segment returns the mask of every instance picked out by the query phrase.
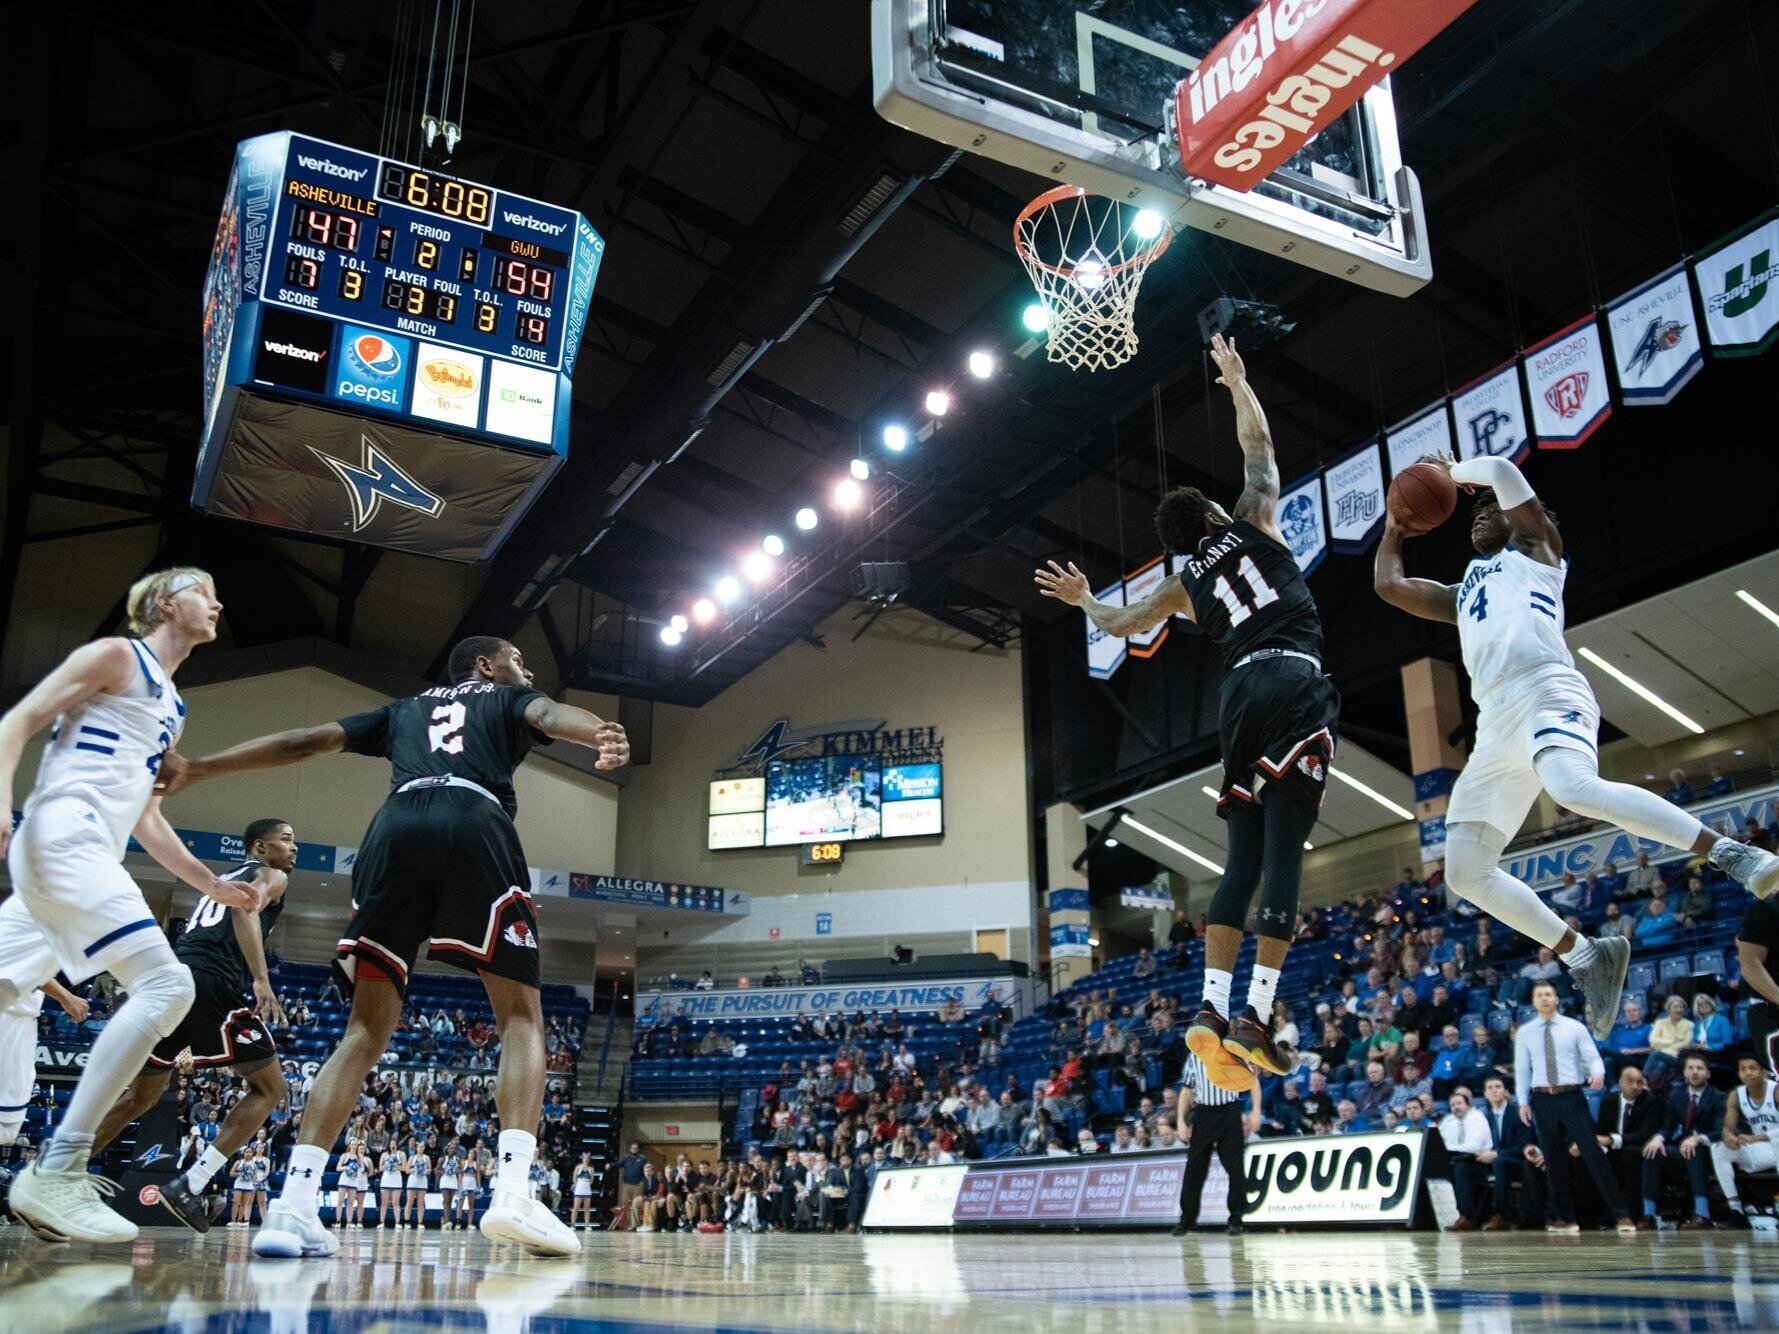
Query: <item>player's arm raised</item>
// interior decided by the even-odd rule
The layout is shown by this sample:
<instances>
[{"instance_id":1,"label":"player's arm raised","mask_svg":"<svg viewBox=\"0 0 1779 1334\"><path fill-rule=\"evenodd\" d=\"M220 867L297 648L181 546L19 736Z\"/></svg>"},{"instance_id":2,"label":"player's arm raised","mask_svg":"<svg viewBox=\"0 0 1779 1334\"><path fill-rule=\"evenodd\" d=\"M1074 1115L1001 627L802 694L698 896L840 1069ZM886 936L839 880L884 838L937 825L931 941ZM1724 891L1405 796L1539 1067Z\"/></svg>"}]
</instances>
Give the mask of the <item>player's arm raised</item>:
<instances>
[{"instance_id":1,"label":"player's arm raised","mask_svg":"<svg viewBox=\"0 0 1779 1334\"><path fill-rule=\"evenodd\" d=\"M170 797L193 783L225 774L278 767L303 761L318 755L342 752L349 738L338 722L329 722L312 727L295 729L254 739L201 758L188 758L171 751L163 759L155 792Z\"/></svg>"},{"instance_id":2,"label":"player's arm raised","mask_svg":"<svg viewBox=\"0 0 1779 1334\"><path fill-rule=\"evenodd\" d=\"M1374 567L1374 589L1381 598L1392 605L1424 619L1456 624L1456 586L1406 576L1401 545L1404 539L1415 534L1401 526L1393 517L1386 515L1385 528L1377 549Z\"/></svg>"},{"instance_id":3,"label":"player's arm raised","mask_svg":"<svg viewBox=\"0 0 1779 1334\"><path fill-rule=\"evenodd\" d=\"M189 850L161 812L161 798L157 796L149 800L133 831L134 836L151 858L179 879L219 903L257 913L263 905L263 900L254 885L221 879Z\"/></svg>"},{"instance_id":4,"label":"player's arm raised","mask_svg":"<svg viewBox=\"0 0 1779 1334\"><path fill-rule=\"evenodd\" d=\"M1536 561L1551 565L1559 565L1564 554L1561 535L1521 471L1510 458L1488 456L1455 463L1441 455L1424 460L1446 468L1453 482L1471 491L1485 488L1492 491L1510 530L1513 546Z\"/></svg>"},{"instance_id":5,"label":"player's arm raised","mask_svg":"<svg viewBox=\"0 0 1779 1334\"><path fill-rule=\"evenodd\" d=\"M287 1018L269 978L261 926L255 915L237 908L230 911L235 938L252 977L256 1011L262 1019L279 1026L287 1026ZM282 895L288 884L288 874L273 867L261 866L251 884L262 897L262 903L269 904Z\"/></svg>"},{"instance_id":6,"label":"player's arm raised","mask_svg":"<svg viewBox=\"0 0 1779 1334\"><path fill-rule=\"evenodd\" d=\"M599 752L596 768L605 770L618 769L630 761L630 747L625 730L621 724L604 720L589 711L540 696L525 707L524 718L530 726L552 738L586 746Z\"/></svg>"},{"instance_id":7,"label":"player's arm raised","mask_svg":"<svg viewBox=\"0 0 1779 1334\"><path fill-rule=\"evenodd\" d=\"M75 651L0 718L0 786L7 794L7 811L14 809L11 799L13 778L24 748L31 737L58 717L98 694L119 692L129 684L137 662L124 640L109 637L83 646ZM12 835L11 818L0 821L0 856L5 853Z\"/></svg>"},{"instance_id":8,"label":"player's arm raised","mask_svg":"<svg viewBox=\"0 0 1779 1334\"><path fill-rule=\"evenodd\" d=\"M1192 620L1194 611L1190 597L1177 575L1168 575L1154 592L1134 603L1123 606L1103 602L1093 596L1085 577L1071 561L1065 568L1050 560L1046 567L1034 571L1034 579L1040 594L1081 608L1091 621L1106 634L1121 638L1145 632L1160 624L1170 615L1179 614Z\"/></svg>"},{"instance_id":9,"label":"player's arm raised","mask_svg":"<svg viewBox=\"0 0 1779 1334\"><path fill-rule=\"evenodd\" d=\"M1235 409L1238 441L1244 457L1244 488L1234 508L1232 517L1248 521L1283 544L1275 516L1281 486L1268 421L1246 374L1245 367L1233 341L1226 341L1220 333L1213 336L1209 352L1219 371L1217 382L1230 390Z\"/></svg>"}]
</instances>

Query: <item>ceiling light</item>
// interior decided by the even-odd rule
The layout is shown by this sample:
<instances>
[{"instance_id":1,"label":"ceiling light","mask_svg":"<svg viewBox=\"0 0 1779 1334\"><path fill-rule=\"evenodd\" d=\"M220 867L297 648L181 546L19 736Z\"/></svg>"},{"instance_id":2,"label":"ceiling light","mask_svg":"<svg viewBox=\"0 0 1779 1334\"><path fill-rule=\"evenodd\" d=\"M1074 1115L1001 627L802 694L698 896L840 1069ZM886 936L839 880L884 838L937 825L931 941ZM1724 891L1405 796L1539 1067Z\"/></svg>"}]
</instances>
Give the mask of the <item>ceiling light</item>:
<instances>
[{"instance_id":1,"label":"ceiling light","mask_svg":"<svg viewBox=\"0 0 1779 1334\"><path fill-rule=\"evenodd\" d=\"M689 623L686 617L682 614L674 614L670 619L671 628L683 635L689 629Z\"/></svg>"},{"instance_id":2,"label":"ceiling light","mask_svg":"<svg viewBox=\"0 0 1779 1334\"><path fill-rule=\"evenodd\" d=\"M1108 837L1104 841L1105 848L1118 848L1120 845L1117 839Z\"/></svg>"},{"instance_id":3,"label":"ceiling light","mask_svg":"<svg viewBox=\"0 0 1779 1334\"><path fill-rule=\"evenodd\" d=\"M908 442L908 434L905 428L900 425L893 424L884 427L882 434L882 440L885 447L893 451L900 451L905 448Z\"/></svg>"},{"instance_id":4,"label":"ceiling light","mask_svg":"<svg viewBox=\"0 0 1779 1334\"><path fill-rule=\"evenodd\" d=\"M1225 868L1168 837L1155 831L1126 815L1121 822L1128 828L1169 848L1215 874L1222 875Z\"/></svg>"},{"instance_id":5,"label":"ceiling light","mask_svg":"<svg viewBox=\"0 0 1779 1334\"><path fill-rule=\"evenodd\" d=\"M995 373L996 363L994 356L985 350L975 350L970 353L967 359L967 366L971 375L979 379L988 379Z\"/></svg>"},{"instance_id":6,"label":"ceiling light","mask_svg":"<svg viewBox=\"0 0 1779 1334\"><path fill-rule=\"evenodd\" d=\"M1313 844L1305 840L1303 847L1306 852L1309 852L1314 850Z\"/></svg>"},{"instance_id":7,"label":"ceiling light","mask_svg":"<svg viewBox=\"0 0 1779 1334\"><path fill-rule=\"evenodd\" d=\"M868 480L871 471L869 462L862 458L854 458L848 467L852 477L859 481Z\"/></svg>"},{"instance_id":8,"label":"ceiling light","mask_svg":"<svg viewBox=\"0 0 1779 1334\"><path fill-rule=\"evenodd\" d=\"M707 623L713 619L716 613L716 606L708 599L700 598L692 605L692 618L700 624Z\"/></svg>"},{"instance_id":9,"label":"ceiling light","mask_svg":"<svg viewBox=\"0 0 1779 1334\"><path fill-rule=\"evenodd\" d=\"M1586 647L1577 650L1583 658L1597 667L1620 684L1695 734L1702 734L1705 729L1659 696Z\"/></svg>"},{"instance_id":10,"label":"ceiling light","mask_svg":"<svg viewBox=\"0 0 1779 1334\"><path fill-rule=\"evenodd\" d=\"M819 519L816 511L810 507L805 507L798 510L795 516L796 526L801 530L807 531L812 530L817 526Z\"/></svg>"},{"instance_id":11,"label":"ceiling light","mask_svg":"<svg viewBox=\"0 0 1779 1334\"><path fill-rule=\"evenodd\" d=\"M717 580L714 586L714 591L718 600L725 604L733 603L740 595L741 589L740 582L731 575L724 575Z\"/></svg>"},{"instance_id":12,"label":"ceiling light","mask_svg":"<svg viewBox=\"0 0 1779 1334\"><path fill-rule=\"evenodd\" d=\"M1049 325L1049 317L1047 309L1042 303L1032 303L1024 308L1021 319L1025 329L1033 333L1046 333Z\"/></svg>"},{"instance_id":13,"label":"ceiling light","mask_svg":"<svg viewBox=\"0 0 1779 1334\"><path fill-rule=\"evenodd\" d=\"M1154 210L1144 209L1137 213L1131 228L1133 234L1141 240L1153 240L1160 236L1165 225L1162 216Z\"/></svg>"},{"instance_id":14,"label":"ceiling light","mask_svg":"<svg viewBox=\"0 0 1779 1334\"><path fill-rule=\"evenodd\" d=\"M1737 589L1736 597L1742 601L1777 627L1779 627L1779 614L1745 590Z\"/></svg>"},{"instance_id":15,"label":"ceiling light","mask_svg":"<svg viewBox=\"0 0 1779 1334\"><path fill-rule=\"evenodd\" d=\"M1094 948L1098 948L1100 944L1100 939L1096 936L1090 936L1089 941L1090 947Z\"/></svg>"},{"instance_id":16,"label":"ceiling light","mask_svg":"<svg viewBox=\"0 0 1779 1334\"><path fill-rule=\"evenodd\" d=\"M850 510L859 504L862 497L862 490L857 482L849 478L843 480L836 486L834 496L836 504L841 508Z\"/></svg>"},{"instance_id":17,"label":"ceiling light","mask_svg":"<svg viewBox=\"0 0 1779 1334\"><path fill-rule=\"evenodd\" d=\"M1745 749L1738 748L1733 752L1736 757L1743 757L1745 754Z\"/></svg>"},{"instance_id":18,"label":"ceiling light","mask_svg":"<svg viewBox=\"0 0 1779 1334\"><path fill-rule=\"evenodd\" d=\"M1644 781L1655 781L1657 776L1653 773L1644 773Z\"/></svg>"},{"instance_id":19,"label":"ceiling light","mask_svg":"<svg viewBox=\"0 0 1779 1334\"><path fill-rule=\"evenodd\" d=\"M662 628L660 632L660 638L662 643L670 648L678 646L682 641L683 635L681 631L675 628L671 624Z\"/></svg>"},{"instance_id":20,"label":"ceiling light","mask_svg":"<svg viewBox=\"0 0 1779 1334\"><path fill-rule=\"evenodd\" d=\"M761 549L767 556L774 557L782 556L785 550L785 544L783 538L776 534L769 534L762 540Z\"/></svg>"},{"instance_id":21,"label":"ceiling light","mask_svg":"<svg viewBox=\"0 0 1779 1334\"><path fill-rule=\"evenodd\" d=\"M924 402L927 412L936 417L942 417L949 411L952 401L950 393L943 389L933 389L926 394Z\"/></svg>"},{"instance_id":22,"label":"ceiling light","mask_svg":"<svg viewBox=\"0 0 1779 1334\"><path fill-rule=\"evenodd\" d=\"M1374 789L1342 770L1329 766L1331 773L1349 786L1367 796L1402 819L1411 820L1416 818L1413 812L1392 801Z\"/></svg>"},{"instance_id":23,"label":"ceiling light","mask_svg":"<svg viewBox=\"0 0 1779 1334\"><path fill-rule=\"evenodd\" d=\"M743 563L743 571L747 578L755 582L762 582L771 575L773 567L771 560L762 552L749 553Z\"/></svg>"}]
</instances>

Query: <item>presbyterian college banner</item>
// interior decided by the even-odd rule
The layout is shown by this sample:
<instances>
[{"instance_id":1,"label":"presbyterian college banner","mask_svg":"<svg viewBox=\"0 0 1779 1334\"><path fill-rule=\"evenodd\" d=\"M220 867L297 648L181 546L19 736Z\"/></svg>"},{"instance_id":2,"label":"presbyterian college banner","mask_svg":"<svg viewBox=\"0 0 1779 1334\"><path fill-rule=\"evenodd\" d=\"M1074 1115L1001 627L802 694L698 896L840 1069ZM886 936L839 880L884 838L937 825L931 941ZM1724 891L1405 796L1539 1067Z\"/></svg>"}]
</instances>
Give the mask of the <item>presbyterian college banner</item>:
<instances>
[{"instance_id":1,"label":"presbyterian college banner","mask_svg":"<svg viewBox=\"0 0 1779 1334\"><path fill-rule=\"evenodd\" d=\"M1541 449L1578 448L1611 414L1611 398L1607 378L1602 335L1596 317L1591 314L1526 351L1524 361L1533 415L1533 426Z\"/></svg>"},{"instance_id":2,"label":"presbyterian college banner","mask_svg":"<svg viewBox=\"0 0 1779 1334\"><path fill-rule=\"evenodd\" d=\"M1702 369L1704 361L1689 272L1683 265L1677 265L1612 303L1607 314L1621 398L1625 406L1666 405Z\"/></svg>"},{"instance_id":3,"label":"presbyterian college banner","mask_svg":"<svg viewBox=\"0 0 1779 1334\"><path fill-rule=\"evenodd\" d=\"M1517 362L1510 362L1459 391L1452 399L1459 448L1458 459L1465 460L1490 455L1509 457L1517 462L1523 459L1529 448L1530 442L1524 415Z\"/></svg>"},{"instance_id":4,"label":"presbyterian college banner","mask_svg":"<svg viewBox=\"0 0 1779 1334\"><path fill-rule=\"evenodd\" d=\"M1707 338L1718 356L1750 356L1765 351L1779 330L1779 209L1764 215L1742 233L1723 242L1694 260L1693 268L1704 305Z\"/></svg>"},{"instance_id":5,"label":"presbyterian college banner","mask_svg":"<svg viewBox=\"0 0 1779 1334\"><path fill-rule=\"evenodd\" d=\"M1358 554L1369 548L1380 532L1383 521L1385 481L1379 446L1374 440L1325 470L1324 478L1331 547L1340 554Z\"/></svg>"}]
</instances>

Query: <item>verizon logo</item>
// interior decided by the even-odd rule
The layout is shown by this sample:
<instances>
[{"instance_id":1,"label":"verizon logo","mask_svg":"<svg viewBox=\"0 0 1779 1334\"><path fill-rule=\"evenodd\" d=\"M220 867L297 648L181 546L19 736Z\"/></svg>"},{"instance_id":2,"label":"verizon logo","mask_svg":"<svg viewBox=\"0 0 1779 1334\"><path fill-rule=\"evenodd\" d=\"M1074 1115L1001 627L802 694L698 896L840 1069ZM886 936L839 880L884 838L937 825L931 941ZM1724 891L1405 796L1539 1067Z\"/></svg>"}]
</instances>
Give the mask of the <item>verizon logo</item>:
<instances>
[{"instance_id":1,"label":"verizon logo","mask_svg":"<svg viewBox=\"0 0 1779 1334\"><path fill-rule=\"evenodd\" d=\"M502 219L509 224L552 235L559 235L566 230L568 225L566 221L559 224L551 224L532 216L503 210Z\"/></svg>"},{"instance_id":2,"label":"verizon logo","mask_svg":"<svg viewBox=\"0 0 1779 1334\"><path fill-rule=\"evenodd\" d=\"M326 354L322 351L306 348L286 342L277 342L265 339L263 345L265 351L312 363L319 363Z\"/></svg>"},{"instance_id":3,"label":"verizon logo","mask_svg":"<svg viewBox=\"0 0 1779 1334\"><path fill-rule=\"evenodd\" d=\"M304 168L337 178L354 181L363 180L368 174L368 169L352 169L339 165L328 159L309 156L299 154L297 160Z\"/></svg>"}]
</instances>

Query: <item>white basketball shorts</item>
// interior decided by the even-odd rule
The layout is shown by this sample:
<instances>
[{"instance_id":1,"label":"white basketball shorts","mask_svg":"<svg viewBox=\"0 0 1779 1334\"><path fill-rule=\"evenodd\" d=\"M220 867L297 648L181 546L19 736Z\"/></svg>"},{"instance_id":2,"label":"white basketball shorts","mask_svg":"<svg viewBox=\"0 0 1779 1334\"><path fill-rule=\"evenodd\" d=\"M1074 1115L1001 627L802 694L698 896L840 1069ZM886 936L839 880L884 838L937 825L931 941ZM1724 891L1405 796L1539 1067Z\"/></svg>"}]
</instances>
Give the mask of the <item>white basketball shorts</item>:
<instances>
[{"instance_id":1,"label":"white basketball shorts","mask_svg":"<svg viewBox=\"0 0 1779 1334\"><path fill-rule=\"evenodd\" d=\"M43 998L42 992L34 989L11 1003L0 1007L0 1145L8 1145L17 1140L34 1087L38 1020Z\"/></svg>"},{"instance_id":2,"label":"white basketball shorts","mask_svg":"<svg viewBox=\"0 0 1779 1334\"><path fill-rule=\"evenodd\" d=\"M1488 701L1480 703L1476 744L1453 788L1445 817L1448 825L1463 822L1487 823L1510 840L1519 830L1543 786L1532 760L1541 751L1555 747L1577 750L1597 761L1599 707L1587 680L1575 669L1553 665L1518 678Z\"/></svg>"}]
</instances>

